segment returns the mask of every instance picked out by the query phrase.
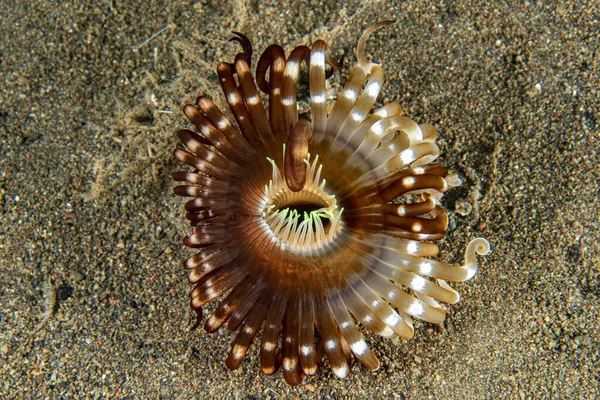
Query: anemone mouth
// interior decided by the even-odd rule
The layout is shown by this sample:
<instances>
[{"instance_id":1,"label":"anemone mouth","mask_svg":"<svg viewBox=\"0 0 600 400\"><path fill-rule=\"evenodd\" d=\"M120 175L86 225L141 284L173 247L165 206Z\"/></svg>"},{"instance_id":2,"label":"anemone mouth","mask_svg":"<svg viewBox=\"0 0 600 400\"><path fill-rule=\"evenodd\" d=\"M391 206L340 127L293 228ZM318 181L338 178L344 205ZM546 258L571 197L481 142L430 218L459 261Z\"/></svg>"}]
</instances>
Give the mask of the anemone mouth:
<instances>
[{"instance_id":1,"label":"anemone mouth","mask_svg":"<svg viewBox=\"0 0 600 400\"><path fill-rule=\"evenodd\" d=\"M325 188L327 181L321 177L322 165L318 164L319 158L318 154L312 161L309 153L304 160L307 167L306 182L300 191L294 191L290 189L277 165L272 159L268 159L272 166L272 178L265 187L264 196L261 203L260 212L269 234L279 245L283 250L287 250L297 253L303 253L325 249L327 245L337 238L342 230L342 220L343 208L339 208L334 194L330 194Z\"/></svg>"},{"instance_id":2,"label":"anemone mouth","mask_svg":"<svg viewBox=\"0 0 600 400\"><path fill-rule=\"evenodd\" d=\"M176 194L193 198L184 205L192 233L183 240L185 245L200 251L183 261L194 287L190 294L190 306L198 314L194 328L203 320L202 306L222 296L222 301L204 324L206 332L214 332L225 324L238 334L225 364L229 369L238 368L257 334L261 331L260 362L263 373L272 374L282 367L285 381L297 386L305 376L315 374L325 355L334 374L343 379L350 371L349 359L355 358L369 370L378 370L380 363L365 341L358 325L386 338L412 338L414 317L438 325L446 318L442 303L455 304L461 296L446 282L461 282L472 278L477 270L476 256L488 253L490 244L483 238L472 239L465 252L464 264L456 266L430 259L438 254L438 246L431 241L443 239L449 221L439 201L443 194L461 181L433 162L439 154L434 126L416 123L403 115L401 107L393 102L373 110L383 82L383 68L366 60L364 49L369 34L389 21L370 27L358 42L356 64L333 106L328 108L326 91L327 65L334 69L341 65L332 59L323 40L293 49L288 57L279 45L270 45L259 58L255 78L250 71L252 49L248 38L236 32L233 40L241 43L243 52L237 54L233 63L220 63L217 68L220 84L239 129L205 96L182 109L198 131L183 129L178 133L184 148L176 148L174 156L194 170L174 173L174 180L188 182L173 189ZM310 121L299 119L296 97L300 67L305 62L309 69ZM258 89L269 95L268 111L262 104Z\"/></svg>"}]
</instances>

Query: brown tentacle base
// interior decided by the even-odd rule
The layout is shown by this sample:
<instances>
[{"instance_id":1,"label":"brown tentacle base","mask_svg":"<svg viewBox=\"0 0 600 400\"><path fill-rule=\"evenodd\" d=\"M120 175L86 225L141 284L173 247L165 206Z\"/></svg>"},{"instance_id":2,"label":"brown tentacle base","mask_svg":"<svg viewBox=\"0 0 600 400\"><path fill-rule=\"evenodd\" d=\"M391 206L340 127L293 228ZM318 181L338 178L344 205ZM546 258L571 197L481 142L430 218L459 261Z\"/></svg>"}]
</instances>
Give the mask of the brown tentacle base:
<instances>
[{"instance_id":1,"label":"brown tentacle base","mask_svg":"<svg viewBox=\"0 0 600 400\"><path fill-rule=\"evenodd\" d=\"M325 80L342 64L333 60L323 39L291 50L288 57L279 45L270 45L258 59L254 78L251 72L252 45L247 37L237 31L231 39L243 47L232 62L220 62L216 72L237 127L205 96L182 109L195 128L177 132L183 147L175 149L174 156L191 169L173 174L174 180L186 183L174 187L175 194L192 198L183 206L191 230L183 244L198 251L183 261L191 284L190 303L196 314L195 329L203 320L202 306L220 297L221 303L203 324L208 333L225 326L238 333L224 365L231 369L238 368L261 330L260 367L265 374L275 374L281 366L283 378L293 386L322 368L324 356L335 375L344 379L350 372L353 358L369 370L377 370L380 365L357 325L383 337L409 339L413 334L413 317L438 325L446 317L440 303L456 304L460 297L446 281L466 281L477 271L476 255L486 254L490 247L485 239L474 239L466 248L464 265L454 266L433 260L439 249L432 241L443 238L449 221L439 201L444 193L461 182L439 165L431 164L439 154L433 125L419 124L402 115L400 106L393 103L373 109L384 80L382 68L364 57L367 36L390 21L371 27L359 41L356 64L333 106L329 106ZM298 84L301 68L308 68L311 111L310 120L299 120L297 105ZM264 107L258 90L268 95L268 107Z\"/></svg>"}]
</instances>

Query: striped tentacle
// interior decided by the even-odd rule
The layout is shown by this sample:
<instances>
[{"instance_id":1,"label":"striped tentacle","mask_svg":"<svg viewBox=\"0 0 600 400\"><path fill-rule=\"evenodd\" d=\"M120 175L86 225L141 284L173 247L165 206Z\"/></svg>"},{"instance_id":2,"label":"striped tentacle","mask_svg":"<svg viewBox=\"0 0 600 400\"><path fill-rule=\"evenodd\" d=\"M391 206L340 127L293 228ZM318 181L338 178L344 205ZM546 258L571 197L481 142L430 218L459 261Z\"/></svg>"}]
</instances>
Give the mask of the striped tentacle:
<instances>
[{"instance_id":1,"label":"striped tentacle","mask_svg":"<svg viewBox=\"0 0 600 400\"><path fill-rule=\"evenodd\" d=\"M286 61L284 50L278 45L270 45L262 54L257 64L256 75L256 79L260 90L269 95L269 118L273 134L283 142L287 136L289 126L285 126L284 111L282 100L282 92L283 78ZM268 69L269 71L269 81L266 80L266 75Z\"/></svg>"},{"instance_id":2,"label":"striped tentacle","mask_svg":"<svg viewBox=\"0 0 600 400\"><path fill-rule=\"evenodd\" d=\"M246 304L246 301L250 300L251 306L242 312L247 315L241 329L238 333L235 340L226 362L228 368L233 370L238 368L243 360L255 337L261 328L268 312L268 308L272 300L267 296L262 296L252 301L253 298L243 300L241 304ZM236 316L236 312L241 309L239 306L231 318L230 323ZM258 292L258 295L262 294L265 290ZM237 330L236 326L235 329L230 325L231 330Z\"/></svg>"},{"instance_id":3,"label":"striped tentacle","mask_svg":"<svg viewBox=\"0 0 600 400\"><path fill-rule=\"evenodd\" d=\"M386 338L393 338L397 337L394 331L368 307L365 303L352 288L348 286L341 293L342 298L348 309L360 324L361 324L374 333Z\"/></svg>"},{"instance_id":4,"label":"striped tentacle","mask_svg":"<svg viewBox=\"0 0 600 400\"><path fill-rule=\"evenodd\" d=\"M336 291L331 292L327 299L328 304L333 313L339 329L342 335L349 345L353 354L364 366L370 370L377 370L379 367L379 361L368 347L362 335L358 330L348 311L347 307L344 303L337 289Z\"/></svg>"},{"instance_id":5,"label":"striped tentacle","mask_svg":"<svg viewBox=\"0 0 600 400\"><path fill-rule=\"evenodd\" d=\"M314 307L314 303L309 294L304 294L300 300L299 313L299 317L300 323L298 339L299 355L299 359L303 370L306 375L314 375L317 371L317 361L315 345L314 324L315 324Z\"/></svg>"},{"instance_id":6,"label":"striped tentacle","mask_svg":"<svg viewBox=\"0 0 600 400\"><path fill-rule=\"evenodd\" d=\"M226 99L231 110L243 135L251 146L259 151L259 153L264 154L266 149L263 139L257 130L250 114L241 94L233 75L233 70L231 64L224 62L220 62L217 68L219 79L223 92L226 93Z\"/></svg>"},{"instance_id":7,"label":"striped tentacle","mask_svg":"<svg viewBox=\"0 0 600 400\"><path fill-rule=\"evenodd\" d=\"M254 284L253 280L245 279L238 284L234 288L209 317L206 322L204 327L207 332L212 333L216 331L227 322L233 313L239 306L249 291L250 291Z\"/></svg>"},{"instance_id":8,"label":"striped tentacle","mask_svg":"<svg viewBox=\"0 0 600 400\"><path fill-rule=\"evenodd\" d=\"M326 84L326 61L328 45L325 41L319 39L314 42L311 48L309 71L309 82L311 113L311 120L313 127L313 136L317 141L324 135L327 121L327 107Z\"/></svg>"},{"instance_id":9,"label":"striped tentacle","mask_svg":"<svg viewBox=\"0 0 600 400\"><path fill-rule=\"evenodd\" d=\"M282 358L283 374L286 382L292 385L297 385L301 383L304 375L299 358L299 338L300 322L299 318L300 308L300 303L298 297L292 297L288 303L287 309L283 321L282 344Z\"/></svg>"},{"instance_id":10,"label":"striped tentacle","mask_svg":"<svg viewBox=\"0 0 600 400\"><path fill-rule=\"evenodd\" d=\"M306 46L298 46L292 50L285 65L282 87L282 100L284 111L284 125L288 127L288 128L294 126L298 120L297 100L296 98L298 81L302 62L309 63L310 52L311 52L310 48Z\"/></svg>"},{"instance_id":11,"label":"striped tentacle","mask_svg":"<svg viewBox=\"0 0 600 400\"><path fill-rule=\"evenodd\" d=\"M262 336L260 355L261 368L264 373L268 375L274 374L280 366L276 356L277 344L277 339L281 330L282 323L287 305L287 297L282 289L275 291L274 299L269 309L265 323Z\"/></svg>"},{"instance_id":12,"label":"striped tentacle","mask_svg":"<svg viewBox=\"0 0 600 400\"><path fill-rule=\"evenodd\" d=\"M321 338L323 342L326 355L333 372L338 378L345 378L349 373L349 368L345 353L342 348L341 335L332 312L326 299L322 299L317 302L317 324Z\"/></svg>"},{"instance_id":13,"label":"striped tentacle","mask_svg":"<svg viewBox=\"0 0 600 400\"><path fill-rule=\"evenodd\" d=\"M362 279L356 279L351 283L351 287L356 294L371 311L374 314L382 321L398 336L404 339L408 339L413 336L414 330L410 319L404 318L385 301L382 298L373 288Z\"/></svg>"},{"instance_id":14,"label":"striped tentacle","mask_svg":"<svg viewBox=\"0 0 600 400\"><path fill-rule=\"evenodd\" d=\"M274 138L266 112L259 95L251 73L250 67L243 56L237 55L235 63L235 68L238 78L240 90L252 122L261 141L266 145L269 150L273 151L277 144Z\"/></svg>"}]
</instances>

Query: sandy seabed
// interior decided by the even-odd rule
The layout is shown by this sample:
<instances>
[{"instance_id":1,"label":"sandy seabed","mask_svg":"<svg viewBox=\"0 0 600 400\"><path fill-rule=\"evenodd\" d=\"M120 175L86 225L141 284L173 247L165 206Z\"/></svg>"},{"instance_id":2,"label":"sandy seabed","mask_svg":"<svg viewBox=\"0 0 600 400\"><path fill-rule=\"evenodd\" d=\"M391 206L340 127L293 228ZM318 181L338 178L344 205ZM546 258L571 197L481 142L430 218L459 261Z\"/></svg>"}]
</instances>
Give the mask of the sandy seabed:
<instances>
[{"instance_id":1,"label":"sandy seabed","mask_svg":"<svg viewBox=\"0 0 600 400\"><path fill-rule=\"evenodd\" d=\"M5 398L432 398L574 398L589 399L599 397L600 271L600 217L598 173L600 142L600 7L598 2L448 2L412 1L335 2L189 1L109 1L97 2L0 1L0 377L0 397ZM229 335L189 331L188 286L180 261L190 254L180 243L186 233L180 200L173 195L170 174L178 168L169 153L176 144L175 129L187 126L180 107L204 92L219 98L215 66L238 50L226 42L232 29L247 33L258 52L274 41L288 48L324 35L335 55L351 55L362 30L377 21L393 18L398 23L376 34L368 44L370 56L384 67L386 80L380 101L398 101L412 119L436 125L444 165L462 177L464 184L442 199L451 219L448 236L441 244L440 259L459 264L465 244L473 237L486 236L493 248L473 280L456 286L463 296L441 327L417 322L414 339L394 344L369 334L368 340L383 364L374 374L355 364L348 380L337 380L326 365L322 373L293 388L286 385L280 373L270 377L259 373L257 351L252 349L239 371L230 372L223 364L231 342Z\"/></svg>"}]
</instances>

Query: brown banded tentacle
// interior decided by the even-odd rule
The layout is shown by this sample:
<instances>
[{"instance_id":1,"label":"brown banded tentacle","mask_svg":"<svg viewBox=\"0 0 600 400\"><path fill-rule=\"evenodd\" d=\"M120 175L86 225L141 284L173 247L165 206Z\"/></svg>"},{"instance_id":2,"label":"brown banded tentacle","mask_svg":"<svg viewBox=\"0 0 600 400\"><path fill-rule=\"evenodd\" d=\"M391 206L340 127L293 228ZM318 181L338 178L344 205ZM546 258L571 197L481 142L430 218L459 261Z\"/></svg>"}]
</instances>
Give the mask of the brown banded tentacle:
<instances>
[{"instance_id":1,"label":"brown banded tentacle","mask_svg":"<svg viewBox=\"0 0 600 400\"><path fill-rule=\"evenodd\" d=\"M374 151L370 151L363 147L364 141L362 143L348 159L346 164L367 165L369 169L372 169L383 164L399 152L403 151L410 148L410 141L404 132L401 132L389 141L384 143L380 143ZM378 130L381 126L379 123L383 121L383 119L376 122L373 126ZM392 130L391 132L396 132Z\"/></svg>"},{"instance_id":2,"label":"brown banded tentacle","mask_svg":"<svg viewBox=\"0 0 600 400\"><path fill-rule=\"evenodd\" d=\"M306 182L307 166L305 160L308 154L309 144L312 134L312 126L310 122L305 120L299 120L291 129L288 137L284 162L284 175L287 185L291 191L298 192L304 188Z\"/></svg>"},{"instance_id":3,"label":"brown banded tentacle","mask_svg":"<svg viewBox=\"0 0 600 400\"><path fill-rule=\"evenodd\" d=\"M244 322L242 329L239 331L229 355L226 361L226 366L233 371L239 367L249 348L253 342L255 337L259 331L266 317L270 300L268 296L262 296L253 306L248 312L248 315Z\"/></svg>"},{"instance_id":4,"label":"brown banded tentacle","mask_svg":"<svg viewBox=\"0 0 600 400\"><path fill-rule=\"evenodd\" d=\"M256 151L249 144L242 134L235 128L227 118L212 101L203 96L197 98L196 102L200 110L205 114L208 119L227 139L242 157L243 158L247 159L249 155L254 153Z\"/></svg>"},{"instance_id":5,"label":"brown banded tentacle","mask_svg":"<svg viewBox=\"0 0 600 400\"><path fill-rule=\"evenodd\" d=\"M282 56L285 58L284 50L280 46L276 44L272 44L265 49L261 55L257 64L256 73L255 75L258 87L264 94L269 94L270 90L270 82L266 79L266 74L270 67L273 62L274 58Z\"/></svg>"},{"instance_id":6,"label":"brown banded tentacle","mask_svg":"<svg viewBox=\"0 0 600 400\"><path fill-rule=\"evenodd\" d=\"M379 193L384 202L389 202L409 192L420 190L432 190L440 193L447 192L448 186L444 178L438 175L428 174L421 175L411 175L403 177L390 184Z\"/></svg>"},{"instance_id":7,"label":"brown banded tentacle","mask_svg":"<svg viewBox=\"0 0 600 400\"><path fill-rule=\"evenodd\" d=\"M436 300L449 304L455 304L459 299L458 294L453 290L445 288L435 283L428 279L422 277L417 274L394 267L374 258L369 261L369 268L374 272L404 287L411 289L415 293L424 294Z\"/></svg>"},{"instance_id":8,"label":"brown banded tentacle","mask_svg":"<svg viewBox=\"0 0 600 400\"><path fill-rule=\"evenodd\" d=\"M329 79L334 73L337 69L341 69L342 68L344 64L345 54L342 54L339 61L336 61L333 57L330 52L327 52L325 61L328 66L332 67L328 70L326 70L326 76L325 74L326 79Z\"/></svg>"},{"instance_id":9,"label":"brown banded tentacle","mask_svg":"<svg viewBox=\"0 0 600 400\"><path fill-rule=\"evenodd\" d=\"M194 198L184 204L184 209L188 212L195 213L205 211L205 209L210 208L216 211L226 211L230 209L232 205L232 201L228 200L222 201L224 200L219 201L218 199L212 198Z\"/></svg>"},{"instance_id":10,"label":"brown banded tentacle","mask_svg":"<svg viewBox=\"0 0 600 400\"><path fill-rule=\"evenodd\" d=\"M189 151L182 149L176 149L174 152L175 157L181 161L205 173L218 179L225 180L229 178L243 174L243 170L241 169L240 165L224 156L214 151L201 143L199 135L194 132L187 130L179 131L179 137L181 141ZM218 172L219 167L222 171Z\"/></svg>"},{"instance_id":11,"label":"brown banded tentacle","mask_svg":"<svg viewBox=\"0 0 600 400\"><path fill-rule=\"evenodd\" d=\"M282 86L282 100L284 111L284 124L287 126L294 126L298 120L297 99L296 101L298 79L299 79L301 65L303 61L308 65L309 64L310 48L306 46L298 46L292 50L285 65Z\"/></svg>"},{"instance_id":12,"label":"brown banded tentacle","mask_svg":"<svg viewBox=\"0 0 600 400\"><path fill-rule=\"evenodd\" d=\"M402 217L414 217L432 212L435 207L436 203L433 197L428 196L425 200L420 202L409 204L386 204L382 206L381 212L387 215L394 215Z\"/></svg>"},{"instance_id":13,"label":"brown banded tentacle","mask_svg":"<svg viewBox=\"0 0 600 400\"><path fill-rule=\"evenodd\" d=\"M186 104L183 109L184 114L191 120L202 135L202 137L195 135L190 130L180 130L178 134L182 142L185 142L187 138L192 137L201 144L205 144L203 139L205 138L207 141L226 157L234 162L238 162L241 160L240 153L227 139L200 111L201 110L190 104Z\"/></svg>"},{"instance_id":14,"label":"brown banded tentacle","mask_svg":"<svg viewBox=\"0 0 600 400\"><path fill-rule=\"evenodd\" d=\"M388 160L373 169L367 171L361 176L355 180L352 192L378 184L389 184L394 174L410 166L415 167L424 165L431 162L437 158L439 154L439 148L435 143L423 142L402 151Z\"/></svg>"},{"instance_id":15,"label":"brown banded tentacle","mask_svg":"<svg viewBox=\"0 0 600 400\"><path fill-rule=\"evenodd\" d=\"M335 289L327 298L328 304L332 311L342 336L348 344L355 357L366 367L370 370L377 370L380 365L379 361L375 356L366 343L362 335L357 328L348 311L348 307L344 303L339 293Z\"/></svg>"},{"instance_id":16,"label":"brown banded tentacle","mask_svg":"<svg viewBox=\"0 0 600 400\"><path fill-rule=\"evenodd\" d=\"M191 227L197 226L215 217L227 214L226 210L220 210L206 209L198 212L186 213L186 219L188 219Z\"/></svg>"},{"instance_id":17,"label":"brown banded tentacle","mask_svg":"<svg viewBox=\"0 0 600 400\"><path fill-rule=\"evenodd\" d=\"M311 48L309 70L309 84L311 111L311 120L313 127L313 136L318 140L324 135L327 121L327 107L326 84L326 73L325 69L328 44L324 41L318 38L313 44Z\"/></svg>"},{"instance_id":18,"label":"brown banded tentacle","mask_svg":"<svg viewBox=\"0 0 600 400\"><path fill-rule=\"evenodd\" d=\"M350 311L357 321L371 331L376 334L386 338L392 338L397 337L394 331L387 326L364 302L351 287L347 286L341 293L342 298L349 311Z\"/></svg>"},{"instance_id":19,"label":"brown banded tentacle","mask_svg":"<svg viewBox=\"0 0 600 400\"><path fill-rule=\"evenodd\" d=\"M432 297L420 292L414 292L415 297L432 307L442 309L440 302ZM448 285L446 283L447 290L455 295L456 300L452 302L446 304L454 304L460 300L460 296L458 292L457 292ZM441 282L445 282L438 279L439 286L442 287Z\"/></svg>"},{"instance_id":20,"label":"brown banded tentacle","mask_svg":"<svg viewBox=\"0 0 600 400\"><path fill-rule=\"evenodd\" d=\"M384 233L391 237L404 239L408 239L420 241L437 241L442 239L445 237L445 233L429 234L417 233L411 232L397 227L389 226L384 230L380 231Z\"/></svg>"},{"instance_id":21,"label":"brown banded tentacle","mask_svg":"<svg viewBox=\"0 0 600 400\"><path fill-rule=\"evenodd\" d=\"M384 262L401 269L419 274L420 275L445 281L460 282L465 281L473 277L476 271L477 267L475 259L475 254L481 255L489 251L489 245L479 242L475 239L470 243L465 252L465 265L461 266L456 266L444 263L439 261L427 259L400 251L401 247L398 242L401 240L390 236L386 238L386 243L379 243L373 256Z\"/></svg>"},{"instance_id":22,"label":"brown banded tentacle","mask_svg":"<svg viewBox=\"0 0 600 400\"><path fill-rule=\"evenodd\" d=\"M288 301L285 293L281 287L275 293L265 322L261 344L260 356L261 368L265 374L270 375L276 372L279 366L276 359L277 339L281 330L281 327Z\"/></svg>"},{"instance_id":23,"label":"brown banded tentacle","mask_svg":"<svg viewBox=\"0 0 600 400\"><path fill-rule=\"evenodd\" d=\"M283 115L284 113L282 101L282 94L283 74L286 62L285 51L278 45L270 45L262 54L257 64L256 75L257 83L262 92L269 94L269 117L272 129L276 137L285 138L289 127L285 125ZM269 81L266 80L266 73L269 69Z\"/></svg>"},{"instance_id":24,"label":"brown banded tentacle","mask_svg":"<svg viewBox=\"0 0 600 400\"><path fill-rule=\"evenodd\" d=\"M410 339L413 335L413 328L403 319L399 313L395 310L385 301L381 297L375 290L362 279L356 279L350 283L350 286L359 299L382 321L386 324L386 326L394 332L394 334L404 339Z\"/></svg>"},{"instance_id":25,"label":"brown banded tentacle","mask_svg":"<svg viewBox=\"0 0 600 400\"><path fill-rule=\"evenodd\" d=\"M316 321L319 332L324 345L325 352L329 361L329 363L335 375L340 378L345 378L349 373L349 368L343 348L342 350L341 336L329 305L325 299L320 299L317 303L318 312L316 314Z\"/></svg>"},{"instance_id":26,"label":"brown banded tentacle","mask_svg":"<svg viewBox=\"0 0 600 400\"><path fill-rule=\"evenodd\" d=\"M414 256L423 257L428 257L437 256L439 249L437 245L433 243L429 243L416 240L397 238L389 238L379 233L370 237L368 244L370 247L376 251L379 249L393 249L398 252Z\"/></svg>"},{"instance_id":27,"label":"brown banded tentacle","mask_svg":"<svg viewBox=\"0 0 600 400\"><path fill-rule=\"evenodd\" d=\"M188 274L188 281L191 283L196 283L198 282L209 273L233 261L240 255L234 251L224 251L215 255L208 260L198 264L191 268ZM220 247L226 248L224 245Z\"/></svg>"},{"instance_id":28,"label":"brown banded tentacle","mask_svg":"<svg viewBox=\"0 0 600 400\"><path fill-rule=\"evenodd\" d=\"M219 164L223 166L227 164L227 167L233 170L239 169L239 164L223 155L214 152L212 148L208 148L204 145L202 143L200 136L194 132L187 130L183 130L178 133L179 138L184 145L188 149L198 157L211 162L216 159Z\"/></svg>"},{"instance_id":29,"label":"brown banded tentacle","mask_svg":"<svg viewBox=\"0 0 600 400\"><path fill-rule=\"evenodd\" d=\"M432 234L441 234L445 233L447 227L448 221L447 215L440 206L436 206L430 213L434 218L427 218L408 216L401 217L396 215L386 215L385 218L386 223L391 226L415 233Z\"/></svg>"},{"instance_id":30,"label":"brown banded tentacle","mask_svg":"<svg viewBox=\"0 0 600 400\"><path fill-rule=\"evenodd\" d=\"M207 320L204 326L205 330L209 333L215 332L225 324L243 300L248 292L254 285L253 281L246 279L237 284L210 316Z\"/></svg>"},{"instance_id":31,"label":"brown banded tentacle","mask_svg":"<svg viewBox=\"0 0 600 400\"><path fill-rule=\"evenodd\" d=\"M365 283L381 296L384 299L398 309L416 318L435 324L441 324L445 318L445 313L440 309L432 307L401 289L397 287L384 277L376 273L367 273L364 278Z\"/></svg>"},{"instance_id":32,"label":"brown banded tentacle","mask_svg":"<svg viewBox=\"0 0 600 400\"><path fill-rule=\"evenodd\" d=\"M300 364L298 346L299 324L299 301L296 297L292 297L288 303L287 309L283 319L282 338L282 359L283 375L287 383L293 386L300 384L303 379L303 371Z\"/></svg>"},{"instance_id":33,"label":"brown banded tentacle","mask_svg":"<svg viewBox=\"0 0 600 400\"><path fill-rule=\"evenodd\" d=\"M352 351L346 339L343 335L340 334L340 340L342 347L342 349L346 358L346 361L349 367L351 366L354 358Z\"/></svg>"},{"instance_id":34,"label":"brown banded tentacle","mask_svg":"<svg viewBox=\"0 0 600 400\"><path fill-rule=\"evenodd\" d=\"M383 204L370 204L355 208L351 208L347 210L346 217L349 219L358 219L366 222L369 220L363 219L367 216L373 216L373 221L381 220L383 225L383 215L392 215L402 217L414 217L427 214L434 210L436 203L435 199L430 194L425 194L421 200L415 203L403 204L391 204L387 203Z\"/></svg>"},{"instance_id":35,"label":"brown banded tentacle","mask_svg":"<svg viewBox=\"0 0 600 400\"><path fill-rule=\"evenodd\" d=\"M339 134L337 137L337 141L342 144L346 145L354 151L360 146L366 134L373 125L382 119L396 115L401 115L403 111L399 104L395 103L389 103L376 110L368 117L353 131L347 131L339 130Z\"/></svg>"},{"instance_id":36,"label":"brown banded tentacle","mask_svg":"<svg viewBox=\"0 0 600 400\"><path fill-rule=\"evenodd\" d=\"M226 243L225 242L221 243L213 243L207 246L202 247L202 251L198 253L194 254L199 257L202 256L206 258L206 260L209 260L212 256L214 254L218 254L220 249L222 248L226 248L229 243L230 242Z\"/></svg>"},{"instance_id":37,"label":"brown banded tentacle","mask_svg":"<svg viewBox=\"0 0 600 400\"><path fill-rule=\"evenodd\" d=\"M265 296L266 286L261 276L259 276L255 282L255 285L247 292L239 306L234 311L228 322L228 329L232 332L236 331L240 326L250 311L260 298Z\"/></svg>"},{"instance_id":38,"label":"brown banded tentacle","mask_svg":"<svg viewBox=\"0 0 600 400\"><path fill-rule=\"evenodd\" d=\"M192 172L188 171L180 171L173 173L172 178L174 181L185 182L196 185L202 186L208 188L216 192L225 192L231 189L230 185L226 182L215 179L205 175Z\"/></svg>"},{"instance_id":39,"label":"brown banded tentacle","mask_svg":"<svg viewBox=\"0 0 600 400\"><path fill-rule=\"evenodd\" d=\"M271 147L273 146L273 136L268 118L259 95L248 63L241 55L237 55L235 63L235 69L237 73L240 89L245 103L258 134L264 143Z\"/></svg>"},{"instance_id":40,"label":"brown banded tentacle","mask_svg":"<svg viewBox=\"0 0 600 400\"><path fill-rule=\"evenodd\" d=\"M198 309L212 300L230 289L239 283L247 274L241 266L244 264L236 263L230 263L211 272L196 284L190 294L192 309Z\"/></svg>"},{"instance_id":41,"label":"brown banded tentacle","mask_svg":"<svg viewBox=\"0 0 600 400\"><path fill-rule=\"evenodd\" d=\"M227 101L232 112L244 137L245 137L252 148L264 150L264 144L254 125L252 118L243 100L233 75L232 66L228 63L222 62L218 64L217 71L222 89L226 96Z\"/></svg>"},{"instance_id":42,"label":"brown banded tentacle","mask_svg":"<svg viewBox=\"0 0 600 400\"><path fill-rule=\"evenodd\" d=\"M198 226L193 228L194 229L203 228L203 231L199 232L195 232L189 235L184 238L184 244L189 247L198 246L204 246L211 245L217 243L221 243L225 242L229 240L229 235L224 231L211 232L209 229L202 226Z\"/></svg>"},{"instance_id":43,"label":"brown banded tentacle","mask_svg":"<svg viewBox=\"0 0 600 400\"><path fill-rule=\"evenodd\" d=\"M220 217L216 217L211 220L208 220L201 224L191 227L191 234L184 239L185 242L189 244L199 244L213 242L213 243L222 242L229 242L231 238L228 233L231 228L232 223L228 223L221 221L219 221Z\"/></svg>"},{"instance_id":44,"label":"brown banded tentacle","mask_svg":"<svg viewBox=\"0 0 600 400\"><path fill-rule=\"evenodd\" d=\"M433 125L425 123L423 124L419 124L419 127L422 133L422 137L423 137L422 141L427 142L435 142L437 134L436 128Z\"/></svg>"},{"instance_id":45,"label":"brown banded tentacle","mask_svg":"<svg viewBox=\"0 0 600 400\"><path fill-rule=\"evenodd\" d=\"M373 204L374 201L381 204L381 200L372 200L375 198L379 199L381 191L387 188L393 189L393 185L398 182L403 178L414 175L421 175L425 174L436 175L446 178L447 174L445 168L437 164L428 164L430 165L417 166L406 169L401 169L388 176L387 180L374 182L370 185L366 185L361 187L353 187L348 190L341 193L339 197L344 200L352 198L356 207ZM388 195L384 193L384 197L390 201L394 199Z\"/></svg>"},{"instance_id":46,"label":"brown banded tentacle","mask_svg":"<svg viewBox=\"0 0 600 400\"><path fill-rule=\"evenodd\" d=\"M205 137L198 135L198 139L197 140L202 144L208 146L213 146L212 142ZM182 134L183 133L191 133L198 134L188 129L182 129L177 131L178 136Z\"/></svg>"},{"instance_id":47,"label":"brown banded tentacle","mask_svg":"<svg viewBox=\"0 0 600 400\"><path fill-rule=\"evenodd\" d=\"M197 283L210 273L226 265L230 261L223 261L222 264L211 263L211 262L204 263L193 269L188 273L188 282L193 283ZM231 258L236 258L229 255L224 256L224 260Z\"/></svg>"},{"instance_id":48,"label":"brown banded tentacle","mask_svg":"<svg viewBox=\"0 0 600 400\"><path fill-rule=\"evenodd\" d=\"M184 217L190 222L190 226L196 226L207 221L216 217L228 214L228 210L207 208L198 211L192 212L187 212Z\"/></svg>"},{"instance_id":49,"label":"brown banded tentacle","mask_svg":"<svg viewBox=\"0 0 600 400\"><path fill-rule=\"evenodd\" d=\"M316 374L317 370L316 357L314 327L314 322L315 318L314 313L314 302L309 294L304 294L300 300L299 315L298 317L300 322L298 338L299 358L300 363L305 374L310 375Z\"/></svg>"},{"instance_id":50,"label":"brown banded tentacle","mask_svg":"<svg viewBox=\"0 0 600 400\"><path fill-rule=\"evenodd\" d=\"M179 185L181 186L176 186L173 190L174 193L180 196L187 197L197 197L208 198L218 196L222 196L223 192L216 191L212 189L204 187L188 185Z\"/></svg>"},{"instance_id":51,"label":"brown banded tentacle","mask_svg":"<svg viewBox=\"0 0 600 400\"><path fill-rule=\"evenodd\" d=\"M237 257L240 253L242 251L238 248L231 241L227 243L220 243L204 249L199 253L195 254L184 261L183 266L189 270L196 268L207 262L211 262L215 259L220 259L221 261L224 255Z\"/></svg>"},{"instance_id":52,"label":"brown banded tentacle","mask_svg":"<svg viewBox=\"0 0 600 400\"><path fill-rule=\"evenodd\" d=\"M209 228L205 228L202 232L197 230L208 224L200 224L192 227L192 233L184 238L184 244L189 247L194 248L203 248L211 246L218 243L222 244L228 242L230 237L222 232L218 232L214 231L210 233L205 232Z\"/></svg>"},{"instance_id":53,"label":"brown banded tentacle","mask_svg":"<svg viewBox=\"0 0 600 400\"><path fill-rule=\"evenodd\" d=\"M224 181L233 180L239 173L238 166L227 159L215 153L200 145L199 147L195 147L192 153L182 149L175 149L173 153L178 160L189 165L197 170L201 171L214 178Z\"/></svg>"}]
</instances>

